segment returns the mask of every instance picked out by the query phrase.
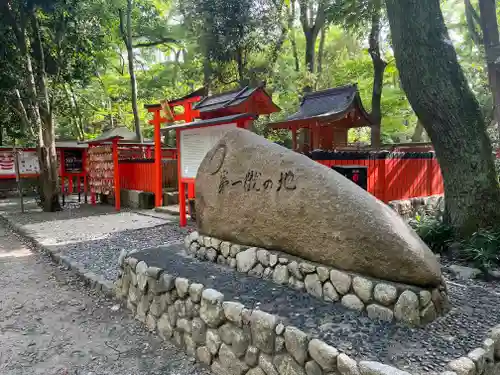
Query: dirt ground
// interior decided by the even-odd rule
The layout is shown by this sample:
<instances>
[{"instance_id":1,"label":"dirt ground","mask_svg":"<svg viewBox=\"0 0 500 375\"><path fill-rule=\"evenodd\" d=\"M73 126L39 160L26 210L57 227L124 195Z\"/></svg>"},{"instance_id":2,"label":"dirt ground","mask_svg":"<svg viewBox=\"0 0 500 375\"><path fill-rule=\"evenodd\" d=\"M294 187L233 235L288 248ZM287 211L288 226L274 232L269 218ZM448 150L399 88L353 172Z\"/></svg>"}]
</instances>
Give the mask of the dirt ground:
<instances>
[{"instance_id":1,"label":"dirt ground","mask_svg":"<svg viewBox=\"0 0 500 375\"><path fill-rule=\"evenodd\" d=\"M117 374L124 375L154 374L185 375L205 375L209 373L195 365L191 360L173 346L148 333L126 310L115 301L107 300L88 289L65 269L52 263L46 256L32 251L23 244L20 239L0 223L0 375L40 374L49 375L55 374L60 375L80 374L85 375Z\"/></svg>"}]
</instances>

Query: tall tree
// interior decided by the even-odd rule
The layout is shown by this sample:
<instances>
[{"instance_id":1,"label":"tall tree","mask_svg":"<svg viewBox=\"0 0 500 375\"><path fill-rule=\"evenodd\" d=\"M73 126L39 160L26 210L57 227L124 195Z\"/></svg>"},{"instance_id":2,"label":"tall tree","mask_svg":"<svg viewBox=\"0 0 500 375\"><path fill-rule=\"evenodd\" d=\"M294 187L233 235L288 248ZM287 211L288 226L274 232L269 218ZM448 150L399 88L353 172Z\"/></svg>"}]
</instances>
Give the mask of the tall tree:
<instances>
[{"instance_id":1,"label":"tall tree","mask_svg":"<svg viewBox=\"0 0 500 375\"><path fill-rule=\"evenodd\" d=\"M271 71L275 65L287 36L289 24L287 18L285 0L267 0L263 1L249 0L195 0L192 8L182 8L183 17L191 32L198 41L199 48L204 60L205 83L213 78L223 85L236 85L243 86L254 83ZM262 61L252 61L252 58L263 56Z\"/></svg>"},{"instance_id":2,"label":"tall tree","mask_svg":"<svg viewBox=\"0 0 500 375\"><path fill-rule=\"evenodd\" d=\"M38 155L40 167L42 202L45 211L54 211L60 208L58 197L57 159L55 147L55 131L48 93L45 56L37 13L36 3L27 4L11 0L4 3L3 11L9 25L16 40L17 48L25 64L24 82L28 96L30 119L34 124L38 137ZM34 68L30 50L37 54L37 67ZM32 46L27 40L33 40ZM29 29L28 21L31 25L31 29Z\"/></svg>"},{"instance_id":3,"label":"tall tree","mask_svg":"<svg viewBox=\"0 0 500 375\"><path fill-rule=\"evenodd\" d=\"M141 144L143 141L137 103L137 82L135 74L134 63L135 65L134 56L132 34L132 15L133 5L132 0L127 0L125 15L122 9L119 10L120 24L120 33L126 48L128 61L128 68L130 80L131 92L131 102L134 120L134 127L137 138Z\"/></svg>"},{"instance_id":4,"label":"tall tree","mask_svg":"<svg viewBox=\"0 0 500 375\"><path fill-rule=\"evenodd\" d=\"M371 117L374 123L371 130L371 145L378 148L380 145L382 110L381 106L384 75L384 72L387 64L382 55L380 46L381 28L382 0L371 0L371 28L369 36L369 51L373 64L373 81L372 102Z\"/></svg>"},{"instance_id":5,"label":"tall tree","mask_svg":"<svg viewBox=\"0 0 500 375\"><path fill-rule=\"evenodd\" d=\"M492 93L493 101L493 120L497 123L498 135L500 139L500 40L498 22L497 17L496 0L479 0L479 16L470 0L464 0L465 6L466 18L469 29L469 33L476 44L484 48L489 84ZM478 32L478 27L482 31Z\"/></svg>"},{"instance_id":6,"label":"tall tree","mask_svg":"<svg viewBox=\"0 0 500 375\"><path fill-rule=\"evenodd\" d=\"M318 35L325 25L327 20L328 4L327 0L319 0L317 3L312 0L299 0L300 20L304 34L306 43L305 48L305 65L310 73L315 73L316 69L315 63L316 59L316 43ZM304 89L305 92L311 91L313 86L307 85Z\"/></svg>"},{"instance_id":7,"label":"tall tree","mask_svg":"<svg viewBox=\"0 0 500 375\"><path fill-rule=\"evenodd\" d=\"M387 12L390 24L394 52L403 87L415 112L425 128L434 146L441 168L444 182L446 202L446 218L461 234L468 234L481 227L497 226L500 218L500 191L494 166L491 146L477 100L470 89L457 59L456 52L448 34L438 0L386 0Z\"/></svg>"},{"instance_id":8,"label":"tall tree","mask_svg":"<svg viewBox=\"0 0 500 375\"><path fill-rule=\"evenodd\" d=\"M381 47L383 14L383 0L343 0L340 13L336 18L350 29L354 30L361 34L365 34L365 29L369 29L368 40L368 49L373 65L373 85L371 97L371 117L374 124L371 129L371 145L376 148L380 146L381 136L382 108L382 97L384 82L384 75L387 64L384 58Z\"/></svg>"}]
</instances>

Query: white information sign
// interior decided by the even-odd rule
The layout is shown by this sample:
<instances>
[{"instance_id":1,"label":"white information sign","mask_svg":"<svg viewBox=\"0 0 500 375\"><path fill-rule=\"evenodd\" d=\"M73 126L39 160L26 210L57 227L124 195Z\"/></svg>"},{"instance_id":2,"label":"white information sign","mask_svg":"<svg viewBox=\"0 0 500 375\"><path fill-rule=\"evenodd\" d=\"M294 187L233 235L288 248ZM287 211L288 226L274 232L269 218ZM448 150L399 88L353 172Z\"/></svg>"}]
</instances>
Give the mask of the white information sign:
<instances>
[{"instance_id":1,"label":"white information sign","mask_svg":"<svg viewBox=\"0 0 500 375\"><path fill-rule=\"evenodd\" d=\"M21 175L26 174L39 174L40 171L38 157L36 151L27 150L25 151L19 151L19 167ZM15 169L14 154L12 150L0 150L0 175L15 175L16 171Z\"/></svg>"},{"instance_id":2,"label":"white information sign","mask_svg":"<svg viewBox=\"0 0 500 375\"><path fill-rule=\"evenodd\" d=\"M36 151L21 151L19 155L19 168L21 174L37 174L40 172L38 156Z\"/></svg>"},{"instance_id":3,"label":"white information sign","mask_svg":"<svg viewBox=\"0 0 500 375\"><path fill-rule=\"evenodd\" d=\"M195 178L197 173L198 168L207 153L224 135L228 131L236 127L235 123L230 124L183 130L180 132L181 138L180 140L181 178Z\"/></svg>"}]
</instances>

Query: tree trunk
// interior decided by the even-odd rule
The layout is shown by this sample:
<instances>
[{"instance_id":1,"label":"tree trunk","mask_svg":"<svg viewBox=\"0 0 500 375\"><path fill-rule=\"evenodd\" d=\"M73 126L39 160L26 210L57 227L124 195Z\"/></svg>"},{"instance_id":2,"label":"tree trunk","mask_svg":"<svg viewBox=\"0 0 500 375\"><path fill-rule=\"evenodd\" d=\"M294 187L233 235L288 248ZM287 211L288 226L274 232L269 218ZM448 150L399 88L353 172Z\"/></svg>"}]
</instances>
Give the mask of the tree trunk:
<instances>
[{"instance_id":1,"label":"tree trunk","mask_svg":"<svg viewBox=\"0 0 500 375\"><path fill-rule=\"evenodd\" d=\"M71 110L71 115L77 139L80 141L84 141L83 125L82 127L81 113L78 106L77 107L76 98L73 89L71 88L71 84L64 84L64 90L66 94L66 98L70 106Z\"/></svg>"},{"instance_id":2,"label":"tree trunk","mask_svg":"<svg viewBox=\"0 0 500 375\"><path fill-rule=\"evenodd\" d=\"M297 46L296 42L295 31L293 23L295 19L296 14L295 1L291 1L290 6L291 11L290 12L288 20L288 27L290 30L290 40L292 47L292 51L294 59L295 65L295 71L298 72L300 71L300 64L298 54Z\"/></svg>"},{"instance_id":3,"label":"tree trunk","mask_svg":"<svg viewBox=\"0 0 500 375\"><path fill-rule=\"evenodd\" d=\"M317 68L318 78L319 78L322 72L323 64L324 50L326 38L327 28L327 26L325 26L321 29L320 36L320 40L318 50L317 64ZM317 89L317 84L318 80L316 82L316 87Z\"/></svg>"},{"instance_id":4,"label":"tree trunk","mask_svg":"<svg viewBox=\"0 0 500 375\"><path fill-rule=\"evenodd\" d=\"M380 148L381 125L382 115L381 105L384 73L387 64L383 59L381 55L380 46L381 12L382 5L381 0L373 0L373 4L371 26L371 30L369 36L369 52L372 59L373 65L374 78L373 82L372 101L371 118L374 123L371 129L371 146L375 148Z\"/></svg>"},{"instance_id":5,"label":"tree trunk","mask_svg":"<svg viewBox=\"0 0 500 375\"><path fill-rule=\"evenodd\" d=\"M244 72L244 63L242 53L242 48L238 47L237 49L236 47L236 61L237 65L238 81L240 87L245 87L247 82Z\"/></svg>"},{"instance_id":6,"label":"tree trunk","mask_svg":"<svg viewBox=\"0 0 500 375\"><path fill-rule=\"evenodd\" d=\"M309 72L314 73L315 71L315 57L316 53L315 48L316 38L316 34L315 36L311 29L310 31L306 32L305 35L306 42L305 51L305 64Z\"/></svg>"},{"instance_id":7,"label":"tree trunk","mask_svg":"<svg viewBox=\"0 0 500 375\"><path fill-rule=\"evenodd\" d=\"M311 73L315 73L315 45L319 32L325 24L326 20L326 3L321 1L316 5L318 5L314 12L314 6L311 5L308 0L299 0L300 14L300 19L306 42L305 51L305 59L306 69ZM306 85L303 90L305 92L309 92L312 90L312 86Z\"/></svg>"},{"instance_id":8,"label":"tree trunk","mask_svg":"<svg viewBox=\"0 0 500 375\"><path fill-rule=\"evenodd\" d=\"M316 38L313 34L311 30L306 32L305 33L306 44L305 49L305 65L307 70L311 73L315 73L315 46ZM303 92L311 92L314 88L309 84L304 87Z\"/></svg>"},{"instance_id":9,"label":"tree trunk","mask_svg":"<svg viewBox=\"0 0 500 375\"><path fill-rule=\"evenodd\" d=\"M500 41L498 24L497 20L496 5L495 0L479 0L480 16L480 23L483 35L483 39L487 60L487 64L489 83L492 92L494 108L494 119L497 124L498 129L499 143L500 141Z\"/></svg>"},{"instance_id":10,"label":"tree trunk","mask_svg":"<svg viewBox=\"0 0 500 375\"><path fill-rule=\"evenodd\" d=\"M477 29L477 25L480 24L480 19L470 0L464 0L465 12L466 21L468 28L469 33L471 37L475 44L479 46L483 44L481 33Z\"/></svg>"},{"instance_id":11,"label":"tree trunk","mask_svg":"<svg viewBox=\"0 0 500 375\"><path fill-rule=\"evenodd\" d=\"M421 121L417 119L417 123L412 138L411 137L412 142L419 143L417 142L422 142L424 133L424 128Z\"/></svg>"},{"instance_id":12,"label":"tree trunk","mask_svg":"<svg viewBox=\"0 0 500 375\"><path fill-rule=\"evenodd\" d=\"M132 23L131 16L133 5L131 0L127 0L126 27L126 34L122 36L125 42L126 48L127 49L128 67L129 74L131 87L131 94L132 108L134 119L134 126L136 135L140 143L144 142L143 141L138 111L137 96L137 84L134 67L134 61L132 41Z\"/></svg>"},{"instance_id":13,"label":"tree trunk","mask_svg":"<svg viewBox=\"0 0 500 375\"><path fill-rule=\"evenodd\" d=\"M48 92L46 71L45 68L45 57L43 49L39 24L35 12L32 12L32 26L34 34L34 48L37 52L39 59L37 62L38 70L38 80L40 89L40 93L38 97L41 122L41 137L43 141L40 145L38 152L41 176L43 196L42 202L44 211L51 212L60 210L58 182L58 166L55 142L55 130L53 120L53 115Z\"/></svg>"},{"instance_id":14,"label":"tree trunk","mask_svg":"<svg viewBox=\"0 0 500 375\"><path fill-rule=\"evenodd\" d=\"M403 87L415 112L425 128L434 146L440 164L444 182L446 201L446 217L458 232L463 235L470 234L478 228L497 226L500 218L500 192L493 163L492 150L478 103L472 92L457 60L456 52L449 37L440 8L439 0L386 0L387 10L391 31L394 52Z\"/></svg>"}]
</instances>

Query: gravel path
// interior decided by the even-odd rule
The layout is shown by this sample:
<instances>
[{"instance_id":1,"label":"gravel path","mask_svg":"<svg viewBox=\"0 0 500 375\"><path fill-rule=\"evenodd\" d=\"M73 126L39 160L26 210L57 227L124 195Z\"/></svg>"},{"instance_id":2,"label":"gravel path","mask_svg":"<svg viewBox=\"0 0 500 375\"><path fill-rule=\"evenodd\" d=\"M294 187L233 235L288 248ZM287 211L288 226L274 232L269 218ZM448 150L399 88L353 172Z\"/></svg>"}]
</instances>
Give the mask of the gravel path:
<instances>
[{"instance_id":1,"label":"gravel path","mask_svg":"<svg viewBox=\"0 0 500 375\"><path fill-rule=\"evenodd\" d=\"M199 282L222 292L228 300L238 300L248 307L258 307L262 310L282 316L291 324L325 340L344 352L360 360L377 360L415 373L427 371L443 371L449 361L457 358L480 346L489 329L500 322L500 293L495 293L483 288L451 282L448 286L453 308L449 314L422 328L414 329L400 325L373 321L362 315L342 307L339 303L335 304L327 303L303 293L299 293L287 287L278 286L272 282L243 275L225 267L206 262L201 262L185 254L181 244L155 249L144 250L133 255L138 259L145 260L148 265L165 268L171 273Z\"/></svg>"},{"instance_id":2,"label":"gravel path","mask_svg":"<svg viewBox=\"0 0 500 375\"><path fill-rule=\"evenodd\" d=\"M58 268L42 255L33 253L20 242L18 238L0 224L0 288L2 292L0 302L0 374L5 375L41 374L46 375L167 375L210 375L206 371L194 365L191 360L173 346L151 335L120 306L94 295L64 269Z\"/></svg>"},{"instance_id":3,"label":"gravel path","mask_svg":"<svg viewBox=\"0 0 500 375\"><path fill-rule=\"evenodd\" d=\"M58 252L83 265L87 269L103 276L108 280L114 281L118 277L117 260L122 249L133 250L138 250L162 245L182 242L187 231L179 228L176 218L168 215L154 216L123 210L117 213L110 205L81 205L75 204L66 206L65 210L51 213L41 212L31 200L26 203L27 213L21 214L17 200L11 199L0 201L0 214L19 226L40 244L54 251Z\"/></svg>"}]
</instances>

